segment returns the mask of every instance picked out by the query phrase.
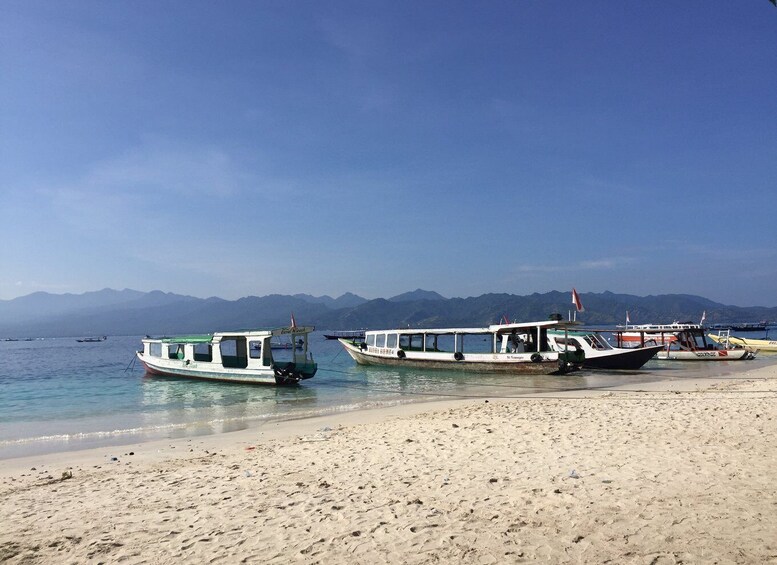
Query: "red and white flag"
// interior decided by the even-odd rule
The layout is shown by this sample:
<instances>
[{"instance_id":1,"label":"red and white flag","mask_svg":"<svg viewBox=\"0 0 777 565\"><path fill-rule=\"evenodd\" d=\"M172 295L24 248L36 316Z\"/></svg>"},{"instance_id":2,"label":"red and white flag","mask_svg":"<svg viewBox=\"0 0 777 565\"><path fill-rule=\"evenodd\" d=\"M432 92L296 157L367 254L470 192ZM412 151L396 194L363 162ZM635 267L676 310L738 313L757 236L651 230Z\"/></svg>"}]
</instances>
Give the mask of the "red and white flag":
<instances>
[{"instance_id":1,"label":"red and white flag","mask_svg":"<svg viewBox=\"0 0 777 565\"><path fill-rule=\"evenodd\" d=\"M293 329L296 329L297 327L296 321L292 311L291 316L291 323L290 327Z\"/></svg>"},{"instance_id":2,"label":"red and white flag","mask_svg":"<svg viewBox=\"0 0 777 565\"><path fill-rule=\"evenodd\" d=\"M584 308L581 301L576 289L573 288L572 293L572 302L575 306L577 311L579 312L583 312Z\"/></svg>"}]
</instances>

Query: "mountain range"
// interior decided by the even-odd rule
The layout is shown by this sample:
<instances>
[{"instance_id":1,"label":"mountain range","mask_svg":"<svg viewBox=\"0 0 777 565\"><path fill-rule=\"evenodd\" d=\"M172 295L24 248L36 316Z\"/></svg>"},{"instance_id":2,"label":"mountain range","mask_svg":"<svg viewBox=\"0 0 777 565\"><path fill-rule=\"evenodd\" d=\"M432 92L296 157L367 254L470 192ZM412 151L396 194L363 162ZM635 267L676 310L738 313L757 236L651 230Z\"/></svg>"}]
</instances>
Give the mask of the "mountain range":
<instances>
[{"instance_id":1,"label":"mountain range","mask_svg":"<svg viewBox=\"0 0 777 565\"><path fill-rule=\"evenodd\" d=\"M315 325L318 329L339 330L362 328L423 327L471 327L497 323L505 316L514 321L546 320L550 314L559 313L566 318L573 309L570 292L554 291L523 296L494 293L465 298L447 298L436 292L419 289L388 298L367 299L348 292L337 298L304 294L253 296L230 300L213 297L205 299L165 292L104 289L80 294L53 294L39 292L10 300L0 300L0 338L85 336L90 335L118 335L171 334L288 325L292 312L299 325ZM581 297L585 310L576 316L588 325L610 325L624 322L627 310L632 323L668 323L676 320L698 322L706 312L706 323L754 322L777 319L777 308L727 306L695 295L675 294L642 297L608 292L582 293Z\"/></svg>"}]
</instances>

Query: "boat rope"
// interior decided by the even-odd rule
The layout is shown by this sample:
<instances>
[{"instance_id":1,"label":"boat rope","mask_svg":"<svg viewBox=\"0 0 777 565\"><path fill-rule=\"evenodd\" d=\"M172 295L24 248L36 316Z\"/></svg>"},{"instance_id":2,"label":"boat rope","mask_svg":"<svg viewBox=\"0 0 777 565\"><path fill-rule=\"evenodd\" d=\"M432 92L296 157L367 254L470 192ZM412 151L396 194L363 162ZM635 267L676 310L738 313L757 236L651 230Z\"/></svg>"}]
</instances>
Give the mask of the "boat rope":
<instances>
[{"instance_id":1,"label":"boat rope","mask_svg":"<svg viewBox=\"0 0 777 565\"><path fill-rule=\"evenodd\" d=\"M137 359L137 356L133 353L132 359L130 361L124 371L125 373L129 370L135 367L134 366L134 365Z\"/></svg>"},{"instance_id":2,"label":"boat rope","mask_svg":"<svg viewBox=\"0 0 777 565\"><path fill-rule=\"evenodd\" d=\"M341 347L336 355L332 358L332 362L337 359L342 352L346 350L345 349Z\"/></svg>"}]
</instances>

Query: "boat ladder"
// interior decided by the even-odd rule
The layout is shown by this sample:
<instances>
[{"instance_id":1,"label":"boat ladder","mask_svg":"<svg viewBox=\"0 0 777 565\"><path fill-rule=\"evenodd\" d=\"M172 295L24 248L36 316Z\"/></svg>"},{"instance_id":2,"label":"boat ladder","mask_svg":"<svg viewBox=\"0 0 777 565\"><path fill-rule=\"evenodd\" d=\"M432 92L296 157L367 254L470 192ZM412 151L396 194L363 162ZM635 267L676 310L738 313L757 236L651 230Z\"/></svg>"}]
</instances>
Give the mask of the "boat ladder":
<instances>
[{"instance_id":1,"label":"boat ladder","mask_svg":"<svg viewBox=\"0 0 777 565\"><path fill-rule=\"evenodd\" d=\"M730 340L730 328L725 330L719 330L718 335L719 336L721 345L726 349L733 349L733 347L730 343L729 338Z\"/></svg>"}]
</instances>

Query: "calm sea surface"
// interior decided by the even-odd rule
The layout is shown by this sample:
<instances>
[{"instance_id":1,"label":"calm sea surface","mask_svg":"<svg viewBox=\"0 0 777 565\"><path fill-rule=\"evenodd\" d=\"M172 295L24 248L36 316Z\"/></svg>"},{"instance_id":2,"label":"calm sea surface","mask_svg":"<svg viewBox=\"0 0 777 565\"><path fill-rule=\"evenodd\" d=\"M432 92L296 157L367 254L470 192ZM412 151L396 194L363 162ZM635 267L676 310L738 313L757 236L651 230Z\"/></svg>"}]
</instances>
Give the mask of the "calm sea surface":
<instances>
[{"instance_id":1,"label":"calm sea surface","mask_svg":"<svg viewBox=\"0 0 777 565\"><path fill-rule=\"evenodd\" d=\"M140 336L110 336L106 342L80 344L72 337L0 343L0 459L102 446L116 446L156 439L216 434L257 426L268 421L292 419L392 405L455 398L510 398L528 393L605 387L656 380L723 376L736 371L777 363L777 356L765 356L746 362L686 363L651 361L640 371L624 373L582 372L569 376L532 377L476 374L457 372L364 368L355 364L336 341L326 340L319 331L311 335L311 349L320 369L315 377L294 388L213 383L145 376L140 364L133 361L135 351L140 348Z\"/></svg>"}]
</instances>

